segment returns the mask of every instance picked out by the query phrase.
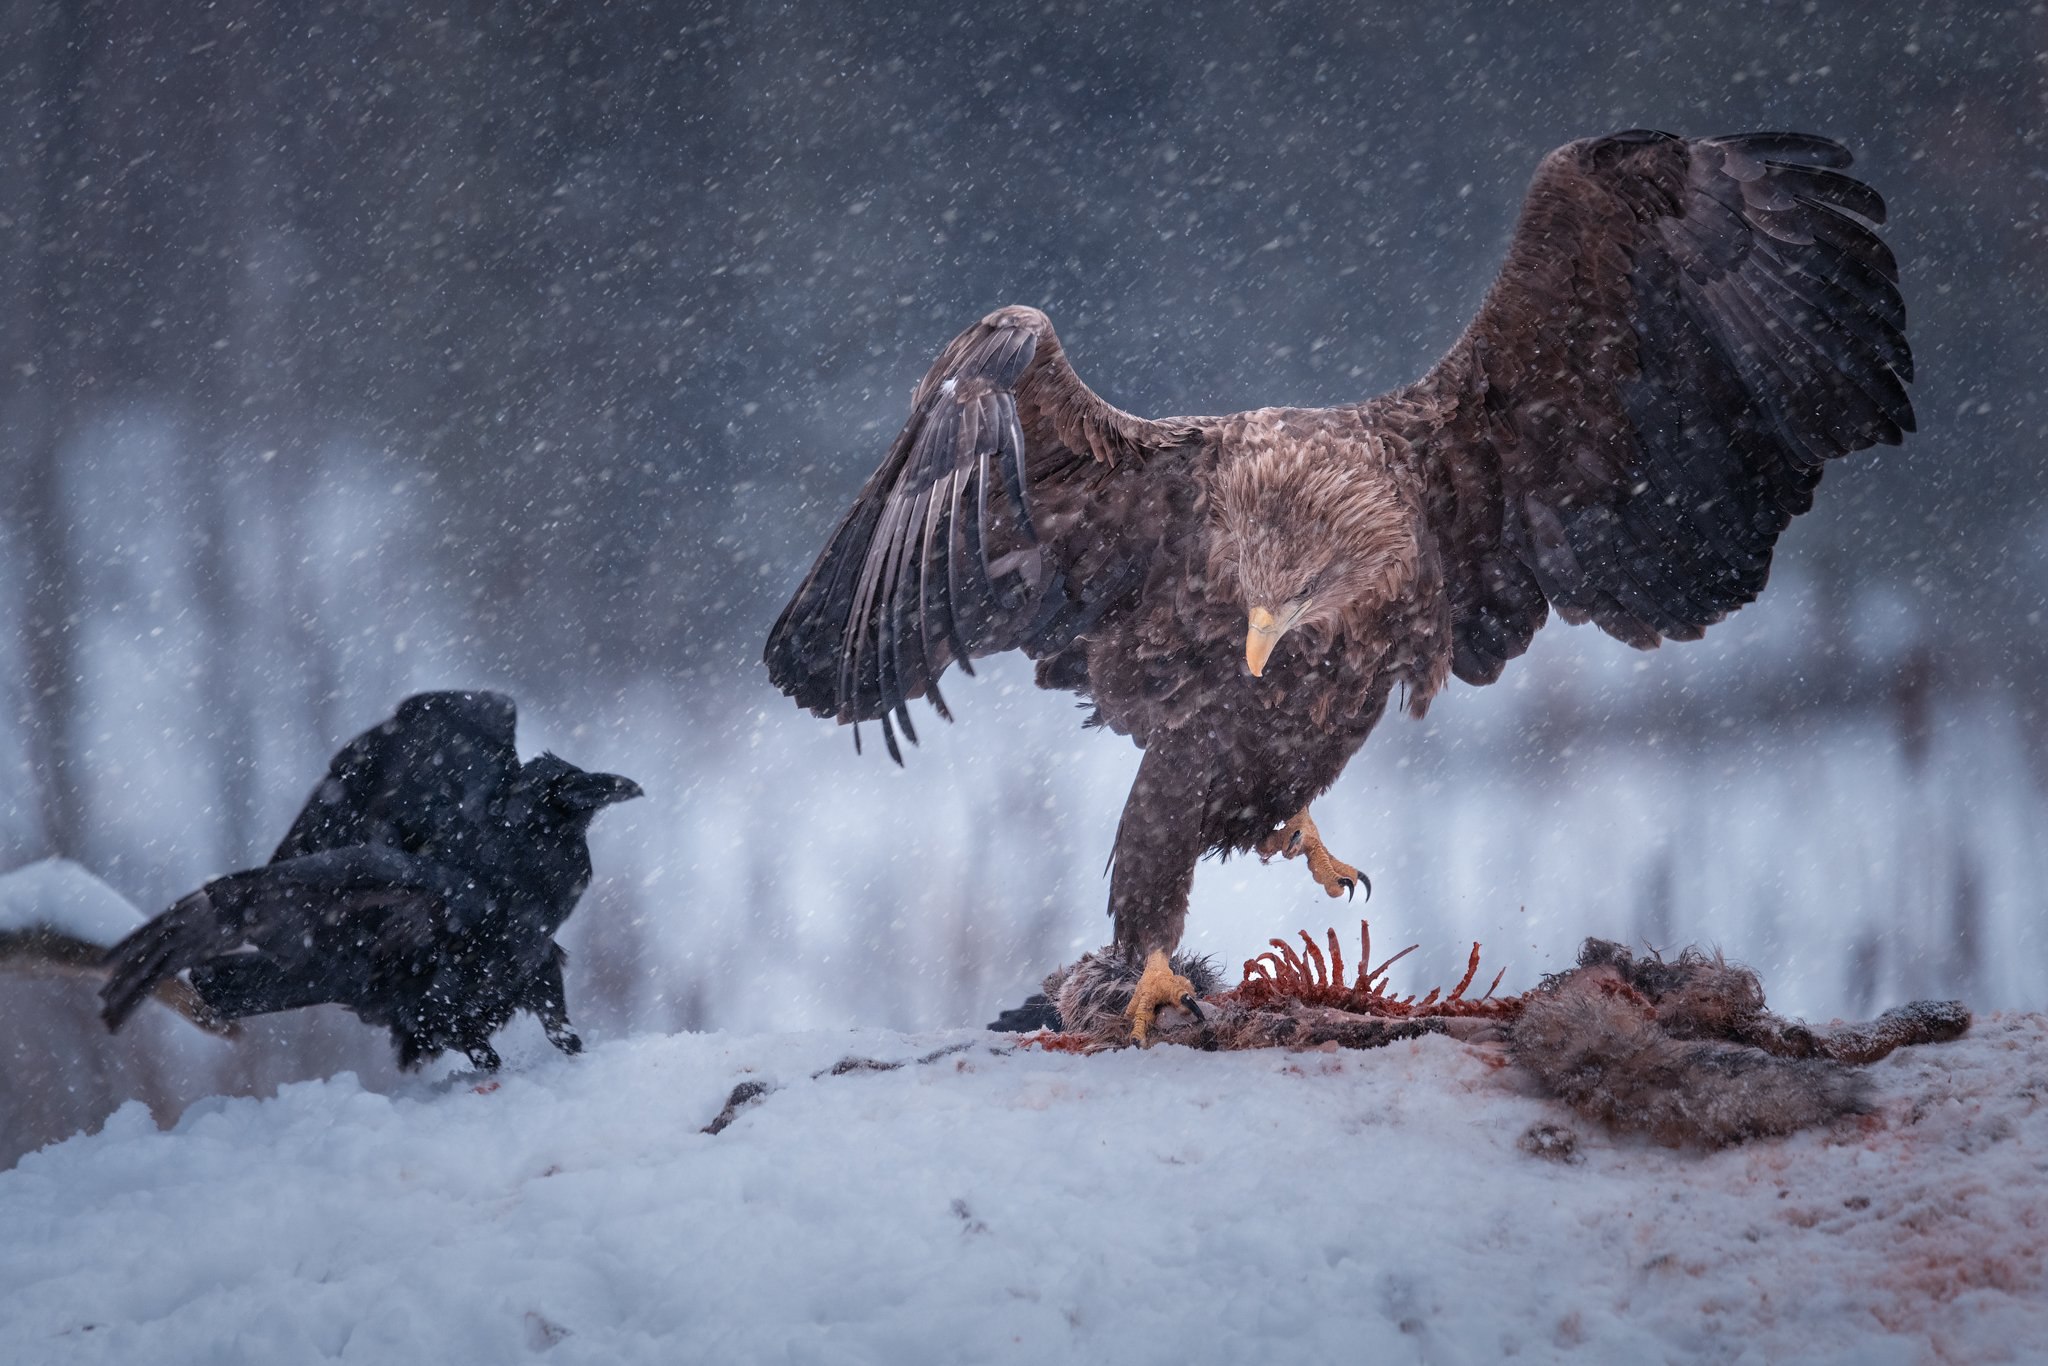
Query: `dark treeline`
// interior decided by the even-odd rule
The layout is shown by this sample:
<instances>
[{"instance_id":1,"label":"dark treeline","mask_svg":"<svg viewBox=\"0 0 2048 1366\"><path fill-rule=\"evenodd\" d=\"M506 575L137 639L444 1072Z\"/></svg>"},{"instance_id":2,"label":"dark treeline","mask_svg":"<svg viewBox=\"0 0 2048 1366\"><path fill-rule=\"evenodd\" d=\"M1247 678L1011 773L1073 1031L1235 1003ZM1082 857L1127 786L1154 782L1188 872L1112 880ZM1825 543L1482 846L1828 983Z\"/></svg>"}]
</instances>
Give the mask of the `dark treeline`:
<instances>
[{"instance_id":1,"label":"dark treeline","mask_svg":"<svg viewBox=\"0 0 2048 1366\"><path fill-rule=\"evenodd\" d=\"M1809 635L1771 647L1769 695L1904 708L1979 680L2014 682L2030 716L2044 664L2048 314L2048 14L1948 0L1878 6L1271 3L1221 6L488 3L0 1L0 571L0 869L52 852L76 856L146 903L259 855L329 749L415 686L499 686L542 709L659 693L709 735L808 723L767 692L755 662L765 626L901 418L907 391L951 334L1004 302L1046 307L1083 376L1112 401L1148 415L1357 400L1419 374L1461 329L1496 265L1523 186L1542 152L1571 137L1640 125L1703 133L1782 125L1841 137L1889 203L1919 369L1920 436L1837 471L1785 546L1819 605ZM1662 674L1637 695L1602 698L1681 728L1702 713ZM1885 631L1899 678L1869 674L1865 628ZM145 775L197 762L171 790Z\"/></svg>"}]
</instances>

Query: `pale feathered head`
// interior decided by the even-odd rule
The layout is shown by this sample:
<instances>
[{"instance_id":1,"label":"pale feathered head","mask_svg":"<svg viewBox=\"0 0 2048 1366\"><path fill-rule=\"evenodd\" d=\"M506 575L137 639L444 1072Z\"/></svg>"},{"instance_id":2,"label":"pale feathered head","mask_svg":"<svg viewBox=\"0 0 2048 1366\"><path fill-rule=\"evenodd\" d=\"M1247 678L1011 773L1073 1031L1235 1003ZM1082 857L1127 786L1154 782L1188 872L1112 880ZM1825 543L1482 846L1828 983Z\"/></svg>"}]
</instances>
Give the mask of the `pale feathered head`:
<instances>
[{"instance_id":1,"label":"pale feathered head","mask_svg":"<svg viewBox=\"0 0 2048 1366\"><path fill-rule=\"evenodd\" d=\"M1418 553L1416 512L1373 449L1353 440L1333 440L1326 432L1295 438L1276 431L1271 444L1220 469L1211 488L1210 572L1215 582L1236 584L1247 616L1246 662L1255 676L1262 673L1273 650L1290 631L1305 631L1322 643L1360 626L1414 583Z\"/></svg>"}]
</instances>

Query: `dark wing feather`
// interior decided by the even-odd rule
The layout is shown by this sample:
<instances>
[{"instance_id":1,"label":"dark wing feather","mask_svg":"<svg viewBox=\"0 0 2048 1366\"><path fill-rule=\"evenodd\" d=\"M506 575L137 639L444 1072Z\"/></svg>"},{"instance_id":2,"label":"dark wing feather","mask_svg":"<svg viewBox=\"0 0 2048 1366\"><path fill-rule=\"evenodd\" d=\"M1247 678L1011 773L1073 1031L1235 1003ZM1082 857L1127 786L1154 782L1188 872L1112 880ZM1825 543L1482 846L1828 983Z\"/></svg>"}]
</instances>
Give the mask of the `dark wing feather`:
<instances>
[{"instance_id":1,"label":"dark wing feather","mask_svg":"<svg viewBox=\"0 0 2048 1366\"><path fill-rule=\"evenodd\" d=\"M103 1019L115 1030L153 989L177 974L246 948L270 963L278 980L329 993L308 999L347 1000L344 982L352 989L367 979L367 954L424 953L443 924L466 913L474 919L488 894L461 871L377 844L309 854L224 876L181 899L106 952Z\"/></svg>"},{"instance_id":2,"label":"dark wing feather","mask_svg":"<svg viewBox=\"0 0 2048 1366\"><path fill-rule=\"evenodd\" d=\"M1502 273L1458 345L1421 383L1381 401L1380 412L1415 444L1434 483L1432 517L1452 585L1456 673L1471 683L1489 682L1525 647L1551 607L1637 646L1693 637L1762 590L1778 534L1810 504L1825 461L1914 430L1906 386L1913 374L1895 258L1872 229L1885 215L1878 193L1842 172L1851 157L1838 143L1799 133L1764 133L1695 140L1641 131L1574 143L1548 156L1534 179Z\"/></svg>"},{"instance_id":3,"label":"dark wing feather","mask_svg":"<svg viewBox=\"0 0 2048 1366\"><path fill-rule=\"evenodd\" d=\"M422 693L405 699L390 719L356 737L338 753L271 859L275 862L328 850L373 845L463 861L465 852L481 833L493 804L520 770L515 745L516 709L511 699L495 692L450 692Z\"/></svg>"},{"instance_id":4,"label":"dark wing feather","mask_svg":"<svg viewBox=\"0 0 2048 1366\"><path fill-rule=\"evenodd\" d=\"M1069 366L1048 319L1036 309L1011 306L988 316L952 341L915 390L910 418L776 623L763 656L773 682L808 710L847 723L880 719L891 756L902 759L894 729L916 742L907 701L926 696L946 716L937 681L950 665L1015 647L1036 655L1059 646L1050 635L1100 617L1104 595L1127 592L1134 581L1129 573L1077 577L1063 572L1058 537L1073 529L1045 525L1045 500L1068 485L1181 444L1195 428L1184 420L1148 421L1117 410L1088 389ZM1088 534L1114 538L1118 528L1097 523Z\"/></svg>"}]
</instances>

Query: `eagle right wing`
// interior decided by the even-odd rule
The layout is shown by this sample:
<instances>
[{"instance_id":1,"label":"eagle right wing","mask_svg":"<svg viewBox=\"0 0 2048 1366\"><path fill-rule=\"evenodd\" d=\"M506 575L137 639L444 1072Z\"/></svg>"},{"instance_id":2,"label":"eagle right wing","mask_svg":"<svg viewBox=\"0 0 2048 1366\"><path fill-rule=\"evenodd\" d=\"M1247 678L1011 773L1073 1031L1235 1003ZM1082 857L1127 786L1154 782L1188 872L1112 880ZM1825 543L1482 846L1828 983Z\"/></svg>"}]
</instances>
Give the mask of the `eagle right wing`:
<instances>
[{"instance_id":1,"label":"eagle right wing","mask_svg":"<svg viewBox=\"0 0 2048 1366\"><path fill-rule=\"evenodd\" d=\"M1135 589L1135 576L1116 556L1092 562L1120 564L1119 573L1098 569L1076 580L1049 557L1037 506L1061 485L1177 447L1196 430L1187 420L1149 421L1118 410L1093 393L1072 370L1044 313L1019 305L992 313L951 342L913 393L911 416L772 629L763 658L775 685L813 713L849 723L880 719L889 753L902 762L891 719L915 742L906 701L925 696L945 716L936 681L949 665L1017 647L1037 654L1049 630L1097 616L1111 597ZM1085 529L1090 537L1116 537L1118 528L1097 523Z\"/></svg>"},{"instance_id":2,"label":"eagle right wing","mask_svg":"<svg viewBox=\"0 0 2048 1366\"><path fill-rule=\"evenodd\" d=\"M1465 335L1423 381L1378 403L1418 452L1434 487L1434 521L1452 596L1455 672L1469 683L1490 682L1526 645L1551 608L1644 649L1664 639L1692 639L1762 590L1779 533L1809 506L1826 462L1875 443L1897 443L1915 424L1906 389L1913 372L1895 259L1872 228L1885 217L1879 194L1841 171L1851 158L1838 143L1799 133L1758 133L1697 140L1640 130L1570 144L1545 158L1530 189L1502 271Z\"/></svg>"}]
</instances>

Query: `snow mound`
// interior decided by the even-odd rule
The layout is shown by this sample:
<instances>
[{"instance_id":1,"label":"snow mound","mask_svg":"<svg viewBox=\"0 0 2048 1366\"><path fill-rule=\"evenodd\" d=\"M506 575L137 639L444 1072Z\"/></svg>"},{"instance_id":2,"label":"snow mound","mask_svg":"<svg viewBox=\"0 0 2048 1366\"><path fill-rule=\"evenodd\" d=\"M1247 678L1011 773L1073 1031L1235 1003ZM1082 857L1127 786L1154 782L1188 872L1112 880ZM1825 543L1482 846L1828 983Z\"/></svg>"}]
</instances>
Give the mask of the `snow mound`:
<instances>
[{"instance_id":1,"label":"snow mound","mask_svg":"<svg viewBox=\"0 0 2048 1366\"><path fill-rule=\"evenodd\" d=\"M54 858L32 863L0 876L0 933L20 932L40 928L53 929L97 944L112 945L148 918L131 902L81 866L66 859Z\"/></svg>"},{"instance_id":2,"label":"snow mound","mask_svg":"<svg viewBox=\"0 0 2048 1366\"><path fill-rule=\"evenodd\" d=\"M286 1087L275 1099L207 1101L161 1133L138 1104L0 1176L0 1338L23 1363L490 1363L860 1362L1341 1360L1483 1362L1500 1360L1898 1362L2021 1359L2048 1340L2048 1016L1998 1015L1956 1044L1906 1050L1873 1067L1880 1109L1856 1126L1699 1156L1606 1137L1528 1093L1494 1053L1433 1036L1372 1052L1047 1054L980 1032L651 1037L609 1042L574 1060L539 1055L492 1080L465 1074L378 1096L344 1077ZM740 1083L766 1085L717 1135L703 1133Z\"/></svg>"}]
</instances>

